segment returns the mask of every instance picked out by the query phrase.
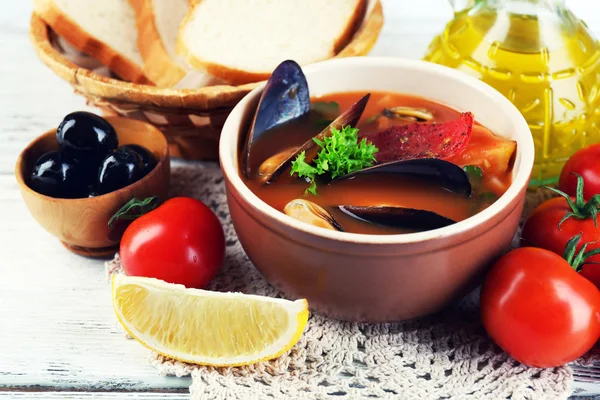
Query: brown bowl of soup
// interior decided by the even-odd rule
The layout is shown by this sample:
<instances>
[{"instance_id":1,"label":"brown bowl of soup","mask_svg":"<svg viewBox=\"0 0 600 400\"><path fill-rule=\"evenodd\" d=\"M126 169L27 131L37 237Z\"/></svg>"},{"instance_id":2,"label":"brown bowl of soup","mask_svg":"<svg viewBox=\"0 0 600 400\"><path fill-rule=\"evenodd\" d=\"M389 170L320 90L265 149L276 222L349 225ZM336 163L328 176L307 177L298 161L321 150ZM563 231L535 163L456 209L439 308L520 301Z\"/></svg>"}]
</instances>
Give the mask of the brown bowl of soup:
<instances>
[{"instance_id":1,"label":"brown bowl of soup","mask_svg":"<svg viewBox=\"0 0 600 400\"><path fill-rule=\"evenodd\" d=\"M226 182L228 203L232 220L241 243L251 261L270 283L290 298L306 298L312 310L341 320L378 322L404 320L437 312L462 296L479 282L491 263L507 250L517 229L533 164L534 148L529 128L520 113L506 98L489 86L458 71L421 61L369 57L333 60L303 68L310 93L310 108L302 116L270 128L258 135L254 119L263 93L264 85L254 90L237 105L226 121L220 141L220 162ZM330 127L341 121L338 128L351 125L369 145L378 146L372 162L354 173L335 178L321 176L311 179L301 176L297 167L299 153L305 148L306 159L315 167L328 145L312 149L313 136L333 131ZM288 160L278 164L276 179L262 173L263 164L273 156ZM344 118L366 94L370 95L357 123ZM302 218L296 210L316 215L318 220ZM422 170L422 164L434 171L433 178ZM363 173L369 166L379 168L369 173ZM304 94L294 89L291 98ZM468 192L464 190L464 174L467 178Z\"/></svg>"}]
</instances>

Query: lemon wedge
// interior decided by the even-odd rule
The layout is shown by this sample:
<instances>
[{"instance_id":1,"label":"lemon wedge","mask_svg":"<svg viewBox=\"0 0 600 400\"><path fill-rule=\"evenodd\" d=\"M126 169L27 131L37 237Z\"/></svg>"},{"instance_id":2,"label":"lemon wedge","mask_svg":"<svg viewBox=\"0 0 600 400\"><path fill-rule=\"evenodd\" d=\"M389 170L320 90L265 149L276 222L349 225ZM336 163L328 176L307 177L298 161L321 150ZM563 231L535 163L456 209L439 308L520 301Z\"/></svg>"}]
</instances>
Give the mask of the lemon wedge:
<instances>
[{"instance_id":1,"label":"lemon wedge","mask_svg":"<svg viewBox=\"0 0 600 400\"><path fill-rule=\"evenodd\" d=\"M299 340L306 326L309 314L307 301L303 299L295 301L237 293L225 293L194 289L188 289L181 285L176 285L152 278L133 277L117 274L112 277L112 298L116 315L126 331L143 345L161 354L182 361L211 366L236 366L250 364L278 357L289 349Z\"/></svg>"}]
</instances>

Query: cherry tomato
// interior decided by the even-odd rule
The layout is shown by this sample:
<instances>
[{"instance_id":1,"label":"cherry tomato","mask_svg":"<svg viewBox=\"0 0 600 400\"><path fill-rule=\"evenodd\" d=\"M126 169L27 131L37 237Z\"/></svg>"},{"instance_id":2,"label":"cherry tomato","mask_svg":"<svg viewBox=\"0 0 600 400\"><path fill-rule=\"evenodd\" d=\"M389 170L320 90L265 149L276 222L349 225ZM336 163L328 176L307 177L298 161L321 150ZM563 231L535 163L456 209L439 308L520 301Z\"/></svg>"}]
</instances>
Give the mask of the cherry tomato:
<instances>
[{"instance_id":1,"label":"cherry tomato","mask_svg":"<svg viewBox=\"0 0 600 400\"><path fill-rule=\"evenodd\" d=\"M483 325L490 336L497 344L514 358L526 365L537 367L554 367L573 361L591 349L600 336L600 291L590 282L581 276L560 256L547 250L530 247L526 247L511 251L501 258L492 268L488 274L483 285L481 295L481 314Z\"/></svg>"},{"instance_id":2,"label":"cherry tomato","mask_svg":"<svg viewBox=\"0 0 600 400\"><path fill-rule=\"evenodd\" d=\"M584 198L589 199L596 194L600 194L600 165L598 161L600 158L600 144L596 144L584 148L574 153L566 163L562 169L559 181L559 189L571 196L576 196L577 178L576 174L582 176L585 182L584 193Z\"/></svg>"},{"instance_id":3,"label":"cherry tomato","mask_svg":"<svg viewBox=\"0 0 600 400\"><path fill-rule=\"evenodd\" d=\"M120 256L125 273L129 275L151 277L193 288L202 288L214 277L223 263L225 251L225 241L222 227L216 215L200 201L190 198L181 197L168 200L163 205L133 221L124 233L120 245Z\"/></svg>"},{"instance_id":4,"label":"cherry tomato","mask_svg":"<svg viewBox=\"0 0 600 400\"><path fill-rule=\"evenodd\" d=\"M560 224L561 220L572 210L565 198L559 197L544 202L538 206L526 221L523 228L522 234L525 244L546 249L556 253L562 255L568 241L575 236L581 233L582 237L579 247L584 243L588 243L587 249L590 250L600 247L600 228L596 227L591 216L581 219L574 217L570 217ZM600 261L600 255L590 257L589 262ZM577 200L572 198L574 202Z\"/></svg>"}]
</instances>

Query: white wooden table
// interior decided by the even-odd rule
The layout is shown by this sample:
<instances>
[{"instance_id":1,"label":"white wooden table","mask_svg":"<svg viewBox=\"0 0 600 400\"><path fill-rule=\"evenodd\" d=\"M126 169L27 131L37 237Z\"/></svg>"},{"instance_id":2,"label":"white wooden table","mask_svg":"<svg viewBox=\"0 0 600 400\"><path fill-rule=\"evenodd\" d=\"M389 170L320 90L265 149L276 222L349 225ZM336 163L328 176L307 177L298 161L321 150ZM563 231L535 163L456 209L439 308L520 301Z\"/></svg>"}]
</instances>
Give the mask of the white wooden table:
<instances>
[{"instance_id":1,"label":"white wooden table","mask_svg":"<svg viewBox=\"0 0 600 400\"><path fill-rule=\"evenodd\" d=\"M37 59L28 40L28 26L32 1L0 0L0 132L0 307L0 398L107 399L129 398L144 399L185 399L190 380L185 378L161 377L146 361L147 351L134 341L124 340L116 326L102 262L79 257L68 252L51 236L39 227L27 211L21 199L13 173L16 158L26 144L46 130L57 125L65 114L86 107L83 98L73 94L71 87L59 79ZM443 0L383 0L386 24L372 55L420 58L433 36L440 31L451 16L450 6ZM592 30L600 37L600 4L592 0L572 0L569 4L578 15L584 16ZM575 391L583 393L600 393L600 387L592 383L576 382Z\"/></svg>"}]
</instances>

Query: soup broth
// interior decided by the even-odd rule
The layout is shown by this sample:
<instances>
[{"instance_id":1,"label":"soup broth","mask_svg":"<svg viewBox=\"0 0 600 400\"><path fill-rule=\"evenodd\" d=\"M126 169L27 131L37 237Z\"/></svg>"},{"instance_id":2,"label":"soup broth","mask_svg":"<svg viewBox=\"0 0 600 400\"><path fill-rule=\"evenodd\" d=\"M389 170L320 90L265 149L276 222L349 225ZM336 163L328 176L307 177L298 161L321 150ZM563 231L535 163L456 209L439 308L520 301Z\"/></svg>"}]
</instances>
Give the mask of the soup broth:
<instances>
[{"instance_id":1,"label":"soup broth","mask_svg":"<svg viewBox=\"0 0 600 400\"><path fill-rule=\"evenodd\" d=\"M290 175L289 171L270 184L264 184L259 175L258 169L265 160L289 148L297 148L323 130L332 120L366 94L350 92L333 94L311 99L311 109L308 114L267 131L253 143L248 164L250 173L248 177L241 173L242 178L251 191L272 207L284 213L285 205L295 199L305 199L326 209L345 231L366 234L394 234L414 232L421 229L391 227L358 219L338 209L339 205L366 206L393 206L432 211L455 221L461 221L489 206L506 190L510 183L512 155L508 161L511 165L500 168L494 154L500 152L507 141L494 136L484 128L476 124L471 137L469 147L463 152L449 161L461 166L476 165L484 172L481 177L475 176L472 182L473 192L470 197L450 192L436 184L410 177L384 173L362 174L352 178L319 183L317 194L306 193L308 183L303 179ZM413 123L410 119L390 118L382 115L382 110L402 106L428 110L433 116L432 122L440 123L456 120L462 116L460 112L441 104L417 97L385 92L373 92L357 126L361 135L378 132L392 126Z\"/></svg>"}]
</instances>

